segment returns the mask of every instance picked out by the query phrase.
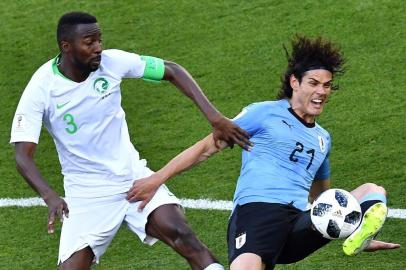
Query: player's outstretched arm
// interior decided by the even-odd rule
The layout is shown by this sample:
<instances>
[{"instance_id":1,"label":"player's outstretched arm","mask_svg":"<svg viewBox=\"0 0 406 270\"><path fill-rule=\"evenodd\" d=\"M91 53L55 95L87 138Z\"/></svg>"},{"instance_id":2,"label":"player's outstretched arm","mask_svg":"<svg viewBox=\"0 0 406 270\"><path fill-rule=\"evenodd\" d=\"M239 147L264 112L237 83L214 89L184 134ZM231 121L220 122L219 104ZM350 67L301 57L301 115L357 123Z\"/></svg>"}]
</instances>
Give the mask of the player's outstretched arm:
<instances>
[{"instance_id":1,"label":"player's outstretched arm","mask_svg":"<svg viewBox=\"0 0 406 270\"><path fill-rule=\"evenodd\" d=\"M223 141L219 142L221 148L217 148L212 133L205 138L179 154L169 162L161 169L152 175L148 177L135 181L132 188L128 191L127 200L132 201L143 201L138 208L143 209L145 206L152 198L159 186L171 178L205 160L217 152L227 147L227 143Z\"/></svg>"},{"instance_id":2,"label":"player's outstretched arm","mask_svg":"<svg viewBox=\"0 0 406 270\"><path fill-rule=\"evenodd\" d=\"M27 182L44 200L48 207L48 222L47 226L48 230L48 233L54 233L54 228L55 218L59 217L62 222L64 214L66 216L68 216L69 211L68 207L66 203L46 182L42 177L38 169L35 164L34 159L34 155L36 148L36 144L29 142L16 142L15 145L15 155L16 167L20 174L24 177Z\"/></svg>"},{"instance_id":3,"label":"player's outstretched arm","mask_svg":"<svg viewBox=\"0 0 406 270\"><path fill-rule=\"evenodd\" d=\"M214 130L214 134L215 142L222 140L227 142L231 146L235 143L247 150L251 144L249 141L249 134L235 124L229 119L223 116L210 102L204 94L198 84L188 72L181 66L173 62L165 61L165 71L163 79L168 81L175 85L180 91L193 100L211 124ZM216 144L218 148L221 146Z\"/></svg>"}]
</instances>

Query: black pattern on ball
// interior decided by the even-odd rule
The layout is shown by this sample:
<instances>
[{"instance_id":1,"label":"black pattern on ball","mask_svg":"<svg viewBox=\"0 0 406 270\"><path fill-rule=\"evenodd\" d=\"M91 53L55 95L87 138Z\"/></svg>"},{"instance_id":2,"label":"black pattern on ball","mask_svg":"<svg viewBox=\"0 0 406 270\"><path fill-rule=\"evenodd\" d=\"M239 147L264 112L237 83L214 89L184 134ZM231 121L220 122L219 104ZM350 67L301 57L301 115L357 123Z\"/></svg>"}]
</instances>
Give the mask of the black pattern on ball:
<instances>
[{"instance_id":1,"label":"black pattern on ball","mask_svg":"<svg viewBox=\"0 0 406 270\"><path fill-rule=\"evenodd\" d=\"M341 230L337 223L333 220L329 220L328 226L326 231L328 235L332 238L338 238L340 234Z\"/></svg>"},{"instance_id":2,"label":"black pattern on ball","mask_svg":"<svg viewBox=\"0 0 406 270\"><path fill-rule=\"evenodd\" d=\"M330 204L322 203L318 203L313 209L312 215L321 217L325 215L325 214L330 212L332 208L332 205Z\"/></svg>"},{"instance_id":3,"label":"black pattern on ball","mask_svg":"<svg viewBox=\"0 0 406 270\"><path fill-rule=\"evenodd\" d=\"M352 212L346 215L345 218L344 222L347 223L351 224L355 224L358 223L361 218L361 213L357 211L352 211Z\"/></svg>"},{"instance_id":4,"label":"black pattern on ball","mask_svg":"<svg viewBox=\"0 0 406 270\"><path fill-rule=\"evenodd\" d=\"M336 190L335 193L335 198L341 207L347 207L348 203L348 199L346 195L342 192L338 190Z\"/></svg>"}]
</instances>

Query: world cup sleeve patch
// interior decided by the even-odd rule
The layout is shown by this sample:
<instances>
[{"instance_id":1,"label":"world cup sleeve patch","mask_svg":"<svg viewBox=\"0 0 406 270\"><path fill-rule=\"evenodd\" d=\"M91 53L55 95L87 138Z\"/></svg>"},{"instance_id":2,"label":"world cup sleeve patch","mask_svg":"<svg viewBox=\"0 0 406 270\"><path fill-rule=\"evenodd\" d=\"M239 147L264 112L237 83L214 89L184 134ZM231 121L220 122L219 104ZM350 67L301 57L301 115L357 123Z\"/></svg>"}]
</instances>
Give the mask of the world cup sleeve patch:
<instances>
[{"instance_id":1,"label":"world cup sleeve patch","mask_svg":"<svg viewBox=\"0 0 406 270\"><path fill-rule=\"evenodd\" d=\"M16 114L15 118L14 119L14 128L15 132L24 132L25 130L26 122L26 118L24 114Z\"/></svg>"},{"instance_id":2,"label":"world cup sleeve patch","mask_svg":"<svg viewBox=\"0 0 406 270\"><path fill-rule=\"evenodd\" d=\"M239 236L235 238L235 243L236 249L240 249L246 242L246 232L243 233L239 235Z\"/></svg>"}]
</instances>

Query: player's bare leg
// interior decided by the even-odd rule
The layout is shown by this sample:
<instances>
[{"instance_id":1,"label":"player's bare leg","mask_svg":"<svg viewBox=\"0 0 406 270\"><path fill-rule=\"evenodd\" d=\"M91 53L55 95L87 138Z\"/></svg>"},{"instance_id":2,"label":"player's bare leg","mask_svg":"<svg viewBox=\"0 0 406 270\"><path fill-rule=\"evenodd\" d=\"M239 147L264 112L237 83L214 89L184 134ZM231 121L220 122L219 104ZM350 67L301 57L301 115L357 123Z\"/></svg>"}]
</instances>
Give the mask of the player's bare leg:
<instances>
[{"instance_id":1,"label":"player's bare leg","mask_svg":"<svg viewBox=\"0 0 406 270\"><path fill-rule=\"evenodd\" d=\"M386 190L381 186L379 186L373 183L366 183L362 185L351 191L351 194L356 198L359 200L360 200L366 195L370 193L380 193L386 196Z\"/></svg>"},{"instance_id":2,"label":"player's bare leg","mask_svg":"<svg viewBox=\"0 0 406 270\"><path fill-rule=\"evenodd\" d=\"M93 252L90 247L87 247L83 249L76 252L69 258L61 264L59 265L59 269L62 270L89 270L91 267L94 256Z\"/></svg>"},{"instance_id":3,"label":"player's bare leg","mask_svg":"<svg viewBox=\"0 0 406 270\"><path fill-rule=\"evenodd\" d=\"M193 270L204 269L208 266L218 262L206 246L201 242L190 228L180 207L173 204L169 204L167 205L163 205L154 210L149 216L147 225L146 226L146 230L148 234L166 243L187 260Z\"/></svg>"},{"instance_id":4,"label":"player's bare leg","mask_svg":"<svg viewBox=\"0 0 406 270\"><path fill-rule=\"evenodd\" d=\"M265 265L262 262L262 261L261 257L253 253L244 253L240 255L235 259L234 259L230 266L230 270L261 270L265 269Z\"/></svg>"}]
</instances>

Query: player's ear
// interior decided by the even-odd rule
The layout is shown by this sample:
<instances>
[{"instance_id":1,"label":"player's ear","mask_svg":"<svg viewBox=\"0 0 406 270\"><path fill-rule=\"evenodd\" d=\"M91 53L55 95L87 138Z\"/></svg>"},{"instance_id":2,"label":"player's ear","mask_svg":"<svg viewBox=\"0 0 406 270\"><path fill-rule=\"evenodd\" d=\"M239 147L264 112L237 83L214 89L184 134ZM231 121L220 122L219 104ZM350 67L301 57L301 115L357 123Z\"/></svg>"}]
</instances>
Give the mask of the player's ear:
<instances>
[{"instance_id":1,"label":"player's ear","mask_svg":"<svg viewBox=\"0 0 406 270\"><path fill-rule=\"evenodd\" d=\"M293 75L295 74L291 74L290 79L290 85L294 92L297 88L298 90L299 84L299 80Z\"/></svg>"},{"instance_id":2,"label":"player's ear","mask_svg":"<svg viewBox=\"0 0 406 270\"><path fill-rule=\"evenodd\" d=\"M70 42L62 40L59 45L61 52L64 53L70 52L71 48L71 46Z\"/></svg>"}]
</instances>

